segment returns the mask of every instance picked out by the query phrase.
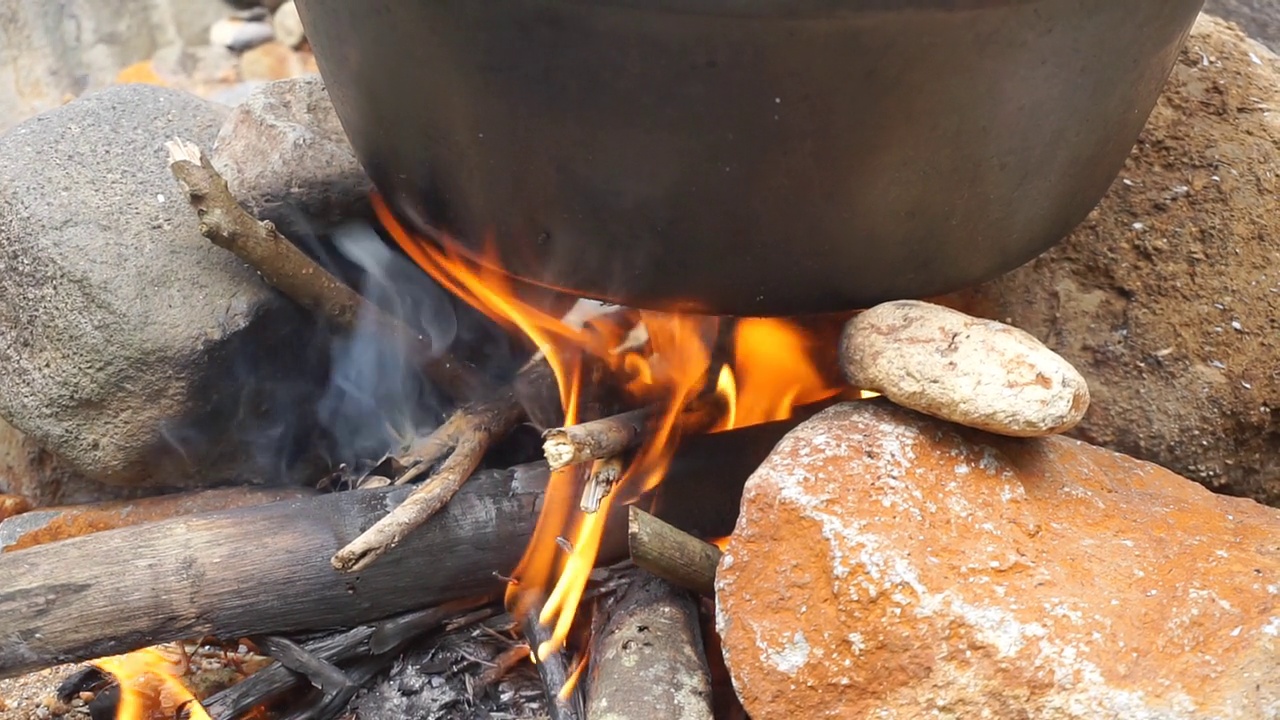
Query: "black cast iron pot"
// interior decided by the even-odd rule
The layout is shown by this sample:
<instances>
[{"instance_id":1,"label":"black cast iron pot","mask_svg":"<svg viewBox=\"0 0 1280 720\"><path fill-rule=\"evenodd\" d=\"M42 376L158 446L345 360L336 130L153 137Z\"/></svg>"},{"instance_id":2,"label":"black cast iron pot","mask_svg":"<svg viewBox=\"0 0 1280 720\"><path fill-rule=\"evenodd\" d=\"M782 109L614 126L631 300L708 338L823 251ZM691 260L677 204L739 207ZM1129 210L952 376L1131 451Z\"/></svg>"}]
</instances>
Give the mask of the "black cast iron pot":
<instances>
[{"instance_id":1,"label":"black cast iron pot","mask_svg":"<svg viewBox=\"0 0 1280 720\"><path fill-rule=\"evenodd\" d=\"M1160 92L1203 0L298 0L299 9L333 102L361 161L403 220L421 230L439 230L473 252L492 242L505 269L535 283L639 307L686 308L735 315L778 315L863 308L883 300L941 294L983 281L1022 264L1063 238L1093 208L1117 175Z\"/></svg>"}]
</instances>

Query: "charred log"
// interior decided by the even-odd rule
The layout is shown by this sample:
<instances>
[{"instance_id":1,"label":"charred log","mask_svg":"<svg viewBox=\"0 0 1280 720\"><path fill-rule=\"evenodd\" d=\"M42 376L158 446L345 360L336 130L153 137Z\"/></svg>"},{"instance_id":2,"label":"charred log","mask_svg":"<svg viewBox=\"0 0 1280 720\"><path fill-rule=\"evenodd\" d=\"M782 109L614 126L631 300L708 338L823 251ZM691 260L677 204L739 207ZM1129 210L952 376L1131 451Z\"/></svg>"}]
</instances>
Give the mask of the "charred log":
<instances>
[{"instance_id":1,"label":"charred log","mask_svg":"<svg viewBox=\"0 0 1280 720\"><path fill-rule=\"evenodd\" d=\"M476 474L446 507L366 571L348 574L334 570L330 557L402 501L411 490L405 487L350 491L186 517L113 530L0 555L0 678L50 666L122 653L166 641L206 636L233 638L265 634L290 634L354 626L450 600L501 591L499 575L515 567L532 533L550 473L542 463ZM794 422L788 421L690 439L677 454L666 480L646 502L659 517L688 532L705 537L728 535L735 521L743 483ZM626 556L626 506L618 506L608 519L600 563L608 563Z\"/></svg>"}]
</instances>

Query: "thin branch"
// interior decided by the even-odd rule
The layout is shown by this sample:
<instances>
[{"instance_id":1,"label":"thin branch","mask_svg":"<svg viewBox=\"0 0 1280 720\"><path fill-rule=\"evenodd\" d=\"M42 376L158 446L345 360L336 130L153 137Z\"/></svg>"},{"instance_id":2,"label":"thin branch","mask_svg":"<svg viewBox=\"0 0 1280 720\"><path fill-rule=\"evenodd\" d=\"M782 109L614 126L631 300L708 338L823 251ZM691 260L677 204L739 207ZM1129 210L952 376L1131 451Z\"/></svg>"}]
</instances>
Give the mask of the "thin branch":
<instances>
[{"instance_id":1,"label":"thin branch","mask_svg":"<svg viewBox=\"0 0 1280 720\"><path fill-rule=\"evenodd\" d=\"M352 330L358 318L371 317L382 332L403 342L422 365L424 373L442 390L457 401L465 401L475 397L485 383L473 369L432 347L429 340L367 301L362 296L319 265L279 232L271 222L257 220L241 206L200 148L190 141L176 138L166 143L170 170L183 187L200 220L200 233L215 244L233 253L259 272L266 282L300 305L343 330Z\"/></svg>"},{"instance_id":2,"label":"thin branch","mask_svg":"<svg viewBox=\"0 0 1280 720\"><path fill-rule=\"evenodd\" d=\"M461 408L444 424L422 442L410 462L411 467L396 483L404 483L428 471L442 458L438 468L399 505L332 557L331 562L335 569L350 573L359 572L397 545L410 533L427 521L448 503L478 467L490 446L513 429L523 417L522 409L512 393L506 392L497 398L470 404Z\"/></svg>"},{"instance_id":3,"label":"thin branch","mask_svg":"<svg viewBox=\"0 0 1280 720\"><path fill-rule=\"evenodd\" d=\"M653 405L566 427L551 428L543 434L544 455L553 470L593 460L599 460L615 456L635 447L642 442L660 411L660 406ZM684 408L677 420L682 433L705 431L714 425L724 412L723 403L715 395L704 395L695 399Z\"/></svg>"},{"instance_id":4,"label":"thin branch","mask_svg":"<svg viewBox=\"0 0 1280 720\"><path fill-rule=\"evenodd\" d=\"M573 669L567 663L568 655L562 651L553 652L546 658L537 659L536 648L551 638L550 628L541 624L538 620L539 609L534 608L523 620L522 625L523 634L534 654L536 668L543 684L548 703L548 709L551 720L581 720L585 716L583 698L580 688L576 683L569 685Z\"/></svg>"}]
</instances>

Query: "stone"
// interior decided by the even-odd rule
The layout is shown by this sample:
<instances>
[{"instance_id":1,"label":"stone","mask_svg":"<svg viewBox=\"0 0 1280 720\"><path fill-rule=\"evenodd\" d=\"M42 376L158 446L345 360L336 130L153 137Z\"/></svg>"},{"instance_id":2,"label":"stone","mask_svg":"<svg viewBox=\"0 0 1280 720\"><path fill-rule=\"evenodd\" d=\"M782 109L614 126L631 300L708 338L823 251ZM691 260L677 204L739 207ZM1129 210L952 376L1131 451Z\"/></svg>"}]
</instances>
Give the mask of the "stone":
<instances>
[{"instance_id":1,"label":"stone","mask_svg":"<svg viewBox=\"0 0 1280 720\"><path fill-rule=\"evenodd\" d=\"M151 57L160 49L202 43L211 24L225 13L227 8L218 0L154 0L148 3L131 0L63 0L55 3L42 0L0 0L0 133L35 114L59 106L69 98L108 86L122 69Z\"/></svg>"},{"instance_id":2,"label":"stone","mask_svg":"<svg viewBox=\"0 0 1280 720\"><path fill-rule=\"evenodd\" d=\"M982 287L937 302L1025 329L1073 364L1087 380L1092 398L1091 411L1070 434L1086 441L1154 462L1218 491L1280 506L1280 375L1273 370L1280 353L1280 270L1275 240L1280 233L1280 114L1267 108L1280 108L1280 58L1223 21L1203 15L1193 28L1165 90L1120 175L1098 207L1064 242L1025 266Z\"/></svg>"},{"instance_id":3,"label":"stone","mask_svg":"<svg viewBox=\"0 0 1280 720\"><path fill-rule=\"evenodd\" d=\"M1089 406L1089 389L1077 370L1029 333L999 322L975 318L955 310L922 301L906 300L884 303L856 315L846 324L841 340L841 364L847 379L856 387L881 393L896 403L942 419L1004 435L1022 438L1062 433L1079 423Z\"/></svg>"},{"instance_id":4,"label":"stone","mask_svg":"<svg viewBox=\"0 0 1280 720\"><path fill-rule=\"evenodd\" d=\"M1205 0L1204 12L1239 25L1252 37L1262 42L1274 51L1280 49L1280 5L1273 0Z\"/></svg>"},{"instance_id":5,"label":"stone","mask_svg":"<svg viewBox=\"0 0 1280 720\"><path fill-rule=\"evenodd\" d=\"M272 23L276 38L289 47L297 49L306 39L305 29L302 22L294 0L287 0L273 12Z\"/></svg>"},{"instance_id":6,"label":"stone","mask_svg":"<svg viewBox=\"0 0 1280 720\"><path fill-rule=\"evenodd\" d=\"M303 57L283 43L274 40L260 45L242 54L239 61L239 73L244 82L265 82L298 77L306 73Z\"/></svg>"},{"instance_id":7,"label":"stone","mask_svg":"<svg viewBox=\"0 0 1280 720\"><path fill-rule=\"evenodd\" d=\"M210 161L227 180L231 191L257 217L273 220L287 235L303 237L313 233L312 223L337 223L367 214L371 184L350 145L319 75L271 82L260 87L235 108L220 131Z\"/></svg>"},{"instance_id":8,"label":"stone","mask_svg":"<svg viewBox=\"0 0 1280 720\"><path fill-rule=\"evenodd\" d=\"M274 31L271 23L263 20L249 20L231 17L221 19L210 25L208 41L211 46L224 48L234 52L243 52L272 40L274 36Z\"/></svg>"},{"instance_id":9,"label":"stone","mask_svg":"<svg viewBox=\"0 0 1280 720\"><path fill-rule=\"evenodd\" d=\"M28 512L31 508L31 503L21 496L6 494L0 494L0 522L18 515Z\"/></svg>"},{"instance_id":10,"label":"stone","mask_svg":"<svg viewBox=\"0 0 1280 720\"><path fill-rule=\"evenodd\" d=\"M35 506L96 502L140 497L156 491L151 489L104 485L75 470L58 457L0 418L0 493L16 496Z\"/></svg>"},{"instance_id":11,"label":"stone","mask_svg":"<svg viewBox=\"0 0 1280 720\"><path fill-rule=\"evenodd\" d=\"M266 285L250 267L199 235L197 218L168 169L164 142L176 135L209 146L226 116L226 109L185 93L149 85L124 85L94 93L25 122L0 139L0 387L0 416L76 472L112 485L171 487L238 482L280 481L311 429L304 420L323 384L323 368L315 367L311 318Z\"/></svg>"},{"instance_id":12,"label":"stone","mask_svg":"<svg viewBox=\"0 0 1280 720\"><path fill-rule=\"evenodd\" d=\"M751 717L960 718L1063 720L1230 720L1280 715L1280 512L1249 500L1222 496L1160 467L1062 436L1028 439L1001 437L932 419L881 399L834 405L790 432L746 484L740 517L717 570L717 625L736 690Z\"/></svg>"}]
</instances>

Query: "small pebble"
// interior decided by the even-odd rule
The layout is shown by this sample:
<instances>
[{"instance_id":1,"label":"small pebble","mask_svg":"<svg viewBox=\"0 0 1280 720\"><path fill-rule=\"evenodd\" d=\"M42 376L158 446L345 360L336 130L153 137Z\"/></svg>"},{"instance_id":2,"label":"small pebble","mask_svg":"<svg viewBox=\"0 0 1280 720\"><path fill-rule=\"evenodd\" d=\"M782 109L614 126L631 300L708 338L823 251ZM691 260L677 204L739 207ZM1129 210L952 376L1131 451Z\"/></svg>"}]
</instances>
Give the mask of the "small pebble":
<instances>
[{"instance_id":1,"label":"small pebble","mask_svg":"<svg viewBox=\"0 0 1280 720\"><path fill-rule=\"evenodd\" d=\"M254 20L247 21L231 18L227 18L216 22L210 27L209 36L209 44L218 47L223 47L234 52L243 52L274 39L274 31L270 22Z\"/></svg>"},{"instance_id":2,"label":"small pebble","mask_svg":"<svg viewBox=\"0 0 1280 720\"><path fill-rule=\"evenodd\" d=\"M1091 397L1085 380L1071 364L1024 330L994 321L976 318L942 306L914 300L887 302L857 315L846 324L841 343L841 361L846 377L855 388L879 392L894 403L941 419L1007 436L1033 437L1063 433L1082 421Z\"/></svg>"}]
</instances>

